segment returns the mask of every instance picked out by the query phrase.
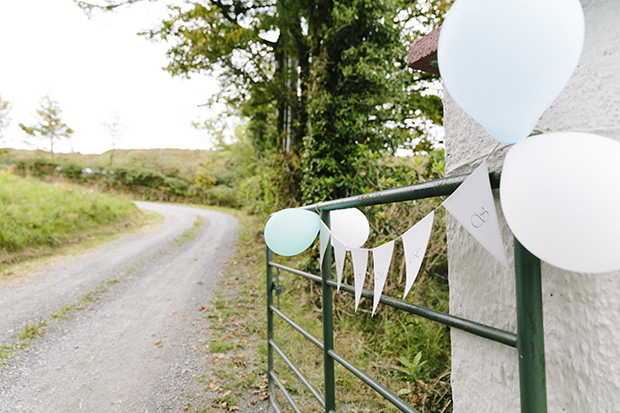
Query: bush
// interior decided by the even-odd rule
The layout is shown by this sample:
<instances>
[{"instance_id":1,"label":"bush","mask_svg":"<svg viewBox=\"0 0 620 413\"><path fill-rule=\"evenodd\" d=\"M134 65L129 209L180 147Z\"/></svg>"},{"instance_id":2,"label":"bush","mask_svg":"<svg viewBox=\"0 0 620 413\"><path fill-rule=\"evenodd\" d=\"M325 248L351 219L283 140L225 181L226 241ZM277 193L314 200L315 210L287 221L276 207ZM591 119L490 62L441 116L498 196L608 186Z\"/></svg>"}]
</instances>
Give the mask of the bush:
<instances>
[{"instance_id":1,"label":"bush","mask_svg":"<svg viewBox=\"0 0 620 413\"><path fill-rule=\"evenodd\" d=\"M58 167L59 167L59 163L46 158L36 158L32 159L20 159L15 161L15 169L17 173L21 176L30 176L28 175L39 177L45 176L49 176L53 175Z\"/></svg>"},{"instance_id":2,"label":"bush","mask_svg":"<svg viewBox=\"0 0 620 413\"><path fill-rule=\"evenodd\" d=\"M164 180L164 185L167 190L177 195L183 196L187 195L187 193L190 183L184 179L171 177L166 177Z\"/></svg>"},{"instance_id":3,"label":"bush","mask_svg":"<svg viewBox=\"0 0 620 413\"><path fill-rule=\"evenodd\" d=\"M206 189L206 202L213 205L233 207L233 208L237 208L241 205L237 190L223 185L219 185L214 187Z\"/></svg>"},{"instance_id":4,"label":"bush","mask_svg":"<svg viewBox=\"0 0 620 413\"><path fill-rule=\"evenodd\" d=\"M67 163L63 163L61 166L60 173L67 178L72 179L81 179L82 177L82 170L83 168L81 166L74 163L69 162Z\"/></svg>"},{"instance_id":5,"label":"bush","mask_svg":"<svg viewBox=\"0 0 620 413\"><path fill-rule=\"evenodd\" d=\"M118 181L129 187L140 186L155 188L163 186L166 176L162 173L152 169L136 167L116 167L114 170L114 175Z\"/></svg>"}]
</instances>

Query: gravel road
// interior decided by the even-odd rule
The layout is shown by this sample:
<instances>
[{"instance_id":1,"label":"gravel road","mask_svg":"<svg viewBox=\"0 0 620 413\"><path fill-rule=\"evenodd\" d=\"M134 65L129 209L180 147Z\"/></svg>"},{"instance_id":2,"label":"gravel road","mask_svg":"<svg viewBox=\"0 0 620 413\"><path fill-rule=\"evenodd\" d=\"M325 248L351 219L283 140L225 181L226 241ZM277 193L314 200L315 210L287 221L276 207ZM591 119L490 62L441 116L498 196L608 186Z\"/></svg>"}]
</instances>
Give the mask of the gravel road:
<instances>
[{"instance_id":1,"label":"gravel road","mask_svg":"<svg viewBox=\"0 0 620 413\"><path fill-rule=\"evenodd\" d=\"M135 234L111 242L78 256L64 257L47 262L36 270L0 287L0 342L9 343L16 340L14 335L43 320L48 320L45 333L0 369L0 412L138 412L181 411L192 402L193 395L206 387L195 378L210 375L205 356L209 323L201 318L211 299L222 268L233 247L238 228L237 220L229 215L189 207L138 202L139 207L157 212L165 217L164 222ZM81 311L71 311L58 323L50 315L68 306L74 305L89 293L103 285L109 286L97 301L86 303ZM193 226L198 216L205 222L196 237L186 242L173 242Z\"/></svg>"}]
</instances>

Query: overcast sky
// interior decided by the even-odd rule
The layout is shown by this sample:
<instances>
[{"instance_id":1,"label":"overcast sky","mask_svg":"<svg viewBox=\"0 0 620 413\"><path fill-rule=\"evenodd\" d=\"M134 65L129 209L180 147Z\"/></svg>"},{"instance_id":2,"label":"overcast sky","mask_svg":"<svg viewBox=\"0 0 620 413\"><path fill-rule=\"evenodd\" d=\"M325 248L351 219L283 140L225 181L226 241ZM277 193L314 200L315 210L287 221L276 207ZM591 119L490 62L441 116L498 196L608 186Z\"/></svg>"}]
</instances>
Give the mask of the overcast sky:
<instances>
[{"instance_id":1,"label":"overcast sky","mask_svg":"<svg viewBox=\"0 0 620 413\"><path fill-rule=\"evenodd\" d=\"M75 131L71 140L73 148L67 146L58 148L61 152L102 153L112 148L112 140L108 131L102 124L116 113L126 128L118 149L151 148L207 149L211 145L204 132L198 131L191 126L191 122L212 117L210 110L200 106L217 90L217 81L203 76L193 76L191 80L173 78L161 68L166 65L166 44L154 43L135 34L139 31L150 28L166 15L166 9L156 3L141 4L112 13L95 12L90 19L70 0L0 0L0 97L12 104L10 128L5 131L2 146L29 148L20 143L27 135L17 126L20 122L29 125L36 124L34 115L42 96L49 95L58 102L62 112L62 120Z\"/></svg>"}]
</instances>

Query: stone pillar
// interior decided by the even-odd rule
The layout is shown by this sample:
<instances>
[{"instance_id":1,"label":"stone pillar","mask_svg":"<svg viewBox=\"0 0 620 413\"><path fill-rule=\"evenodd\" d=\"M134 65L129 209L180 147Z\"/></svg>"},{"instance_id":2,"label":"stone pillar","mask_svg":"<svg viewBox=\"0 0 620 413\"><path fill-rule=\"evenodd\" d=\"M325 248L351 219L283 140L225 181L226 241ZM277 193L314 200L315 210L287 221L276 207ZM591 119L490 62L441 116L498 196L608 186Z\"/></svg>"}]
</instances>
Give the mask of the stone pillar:
<instances>
[{"instance_id":1,"label":"stone pillar","mask_svg":"<svg viewBox=\"0 0 620 413\"><path fill-rule=\"evenodd\" d=\"M620 272L589 275L562 271L543 262L542 267L548 406L549 412L613 412L620 410ZM545 132L558 131L578 131L594 133L620 140L620 3L616 0L582 0L586 18L586 40L581 60L575 74L567 87L541 118L536 128ZM451 313L509 331L516 331L515 289L514 270L506 271L453 219L448 218L448 247ZM517 350L456 330L452 330L452 375L454 411L458 413L520 412ZM464 114L446 94L444 98L445 118L446 173L450 176L471 172L491 151L496 144L481 127ZM512 235L505 222L496 192L496 201L506 250L512 267L513 263ZM491 168L500 167L509 147L501 146L488 161ZM583 170L595 180L597 170Z\"/></svg>"}]
</instances>

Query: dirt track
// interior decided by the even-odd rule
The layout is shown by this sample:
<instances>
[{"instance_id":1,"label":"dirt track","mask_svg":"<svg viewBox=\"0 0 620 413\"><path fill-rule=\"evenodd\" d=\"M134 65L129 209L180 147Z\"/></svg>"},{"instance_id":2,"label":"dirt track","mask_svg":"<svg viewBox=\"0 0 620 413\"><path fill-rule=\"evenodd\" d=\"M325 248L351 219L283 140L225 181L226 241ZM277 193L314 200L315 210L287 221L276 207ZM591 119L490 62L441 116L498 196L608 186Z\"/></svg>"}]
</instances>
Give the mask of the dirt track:
<instances>
[{"instance_id":1,"label":"dirt track","mask_svg":"<svg viewBox=\"0 0 620 413\"><path fill-rule=\"evenodd\" d=\"M166 217L165 222L145 231L110 243L77 257L61 258L46 264L37 271L0 288L0 342L9 342L27 326L49 319L45 334L34 341L27 351L20 350L8 364L0 367L0 412L131 412L180 411L192 401L193 393L205 387L196 378L209 373L205 355L208 322L195 322L203 316L211 298L223 264L228 258L236 236L238 224L234 217L210 211L179 206L138 203L140 207L158 212ZM74 305L88 293L112 279L118 279L97 301L83 305L81 311L69 311L65 319L56 322L50 316L68 305ZM195 239L180 244L173 242L194 225L199 215L205 223Z\"/></svg>"}]
</instances>

